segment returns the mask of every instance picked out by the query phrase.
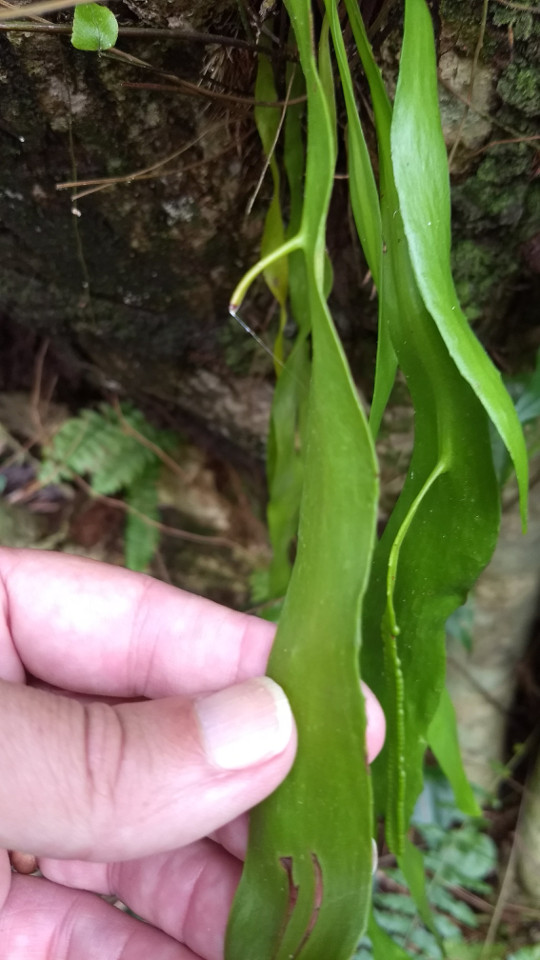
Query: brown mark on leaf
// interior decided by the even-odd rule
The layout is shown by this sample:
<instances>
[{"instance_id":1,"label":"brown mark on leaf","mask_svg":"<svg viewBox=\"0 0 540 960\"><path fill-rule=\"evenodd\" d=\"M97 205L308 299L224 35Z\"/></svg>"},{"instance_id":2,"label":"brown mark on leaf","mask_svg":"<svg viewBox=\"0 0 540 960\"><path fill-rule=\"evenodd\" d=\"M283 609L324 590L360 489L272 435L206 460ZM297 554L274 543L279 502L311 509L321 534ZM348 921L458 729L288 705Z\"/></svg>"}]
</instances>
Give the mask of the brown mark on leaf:
<instances>
[{"instance_id":1,"label":"brown mark on leaf","mask_svg":"<svg viewBox=\"0 0 540 960\"><path fill-rule=\"evenodd\" d=\"M289 897L287 913L284 919L282 930L279 939L279 943L282 940L286 929L288 925L298 898L298 886L294 884L293 878L292 857L287 856L280 858L280 862L286 872L289 885Z\"/></svg>"},{"instance_id":2,"label":"brown mark on leaf","mask_svg":"<svg viewBox=\"0 0 540 960\"><path fill-rule=\"evenodd\" d=\"M309 939L317 922L323 897L323 880L322 869L318 857L314 852L311 856L315 878L315 891L312 912L306 929L297 949L291 956L290 960L296 960ZM293 864L292 857L283 857L279 859L287 874L289 883L289 900L287 914L284 920L282 931L279 941L281 944L298 899L299 887L293 881Z\"/></svg>"}]
</instances>

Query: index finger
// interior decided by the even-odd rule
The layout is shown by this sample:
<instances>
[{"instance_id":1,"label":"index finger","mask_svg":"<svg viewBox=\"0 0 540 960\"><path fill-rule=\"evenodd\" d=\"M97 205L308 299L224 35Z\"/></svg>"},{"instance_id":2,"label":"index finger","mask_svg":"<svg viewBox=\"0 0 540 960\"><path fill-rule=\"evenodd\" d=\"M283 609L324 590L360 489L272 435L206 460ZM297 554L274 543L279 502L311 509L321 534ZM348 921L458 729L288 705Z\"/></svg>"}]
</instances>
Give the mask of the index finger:
<instances>
[{"instance_id":1,"label":"index finger","mask_svg":"<svg viewBox=\"0 0 540 960\"><path fill-rule=\"evenodd\" d=\"M40 551L0 549L0 677L13 682L23 681L25 669L38 678L64 689L122 697L163 697L177 694L192 695L221 688L264 673L275 630L274 625L193 595L146 576L90 560Z\"/></svg>"}]
</instances>

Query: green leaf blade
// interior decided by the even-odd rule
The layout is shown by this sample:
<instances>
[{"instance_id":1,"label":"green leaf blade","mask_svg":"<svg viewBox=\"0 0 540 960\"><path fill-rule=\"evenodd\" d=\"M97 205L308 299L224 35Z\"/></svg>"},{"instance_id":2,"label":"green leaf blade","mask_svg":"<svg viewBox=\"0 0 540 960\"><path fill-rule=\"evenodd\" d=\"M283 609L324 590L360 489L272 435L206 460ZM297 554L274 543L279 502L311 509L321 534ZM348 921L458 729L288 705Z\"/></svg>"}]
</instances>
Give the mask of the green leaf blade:
<instances>
[{"instance_id":1,"label":"green leaf blade","mask_svg":"<svg viewBox=\"0 0 540 960\"><path fill-rule=\"evenodd\" d=\"M337 7L334 2L325 2L346 106L348 127L347 134L350 197L352 210L360 241L370 271L377 287L379 283L380 263L382 251L382 228L378 193L371 160L360 120Z\"/></svg>"},{"instance_id":2,"label":"green leaf blade","mask_svg":"<svg viewBox=\"0 0 540 960\"><path fill-rule=\"evenodd\" d=\"M372 910L369 921L368 928L368 935L371 941L375 957L387 960L410 960L411 954L405 950L390 937L379 925Z\"/></svg>"},{"instance_id":3,"label":"green leaf blade","mask_svg":"<svg viewBox=\"0 0 540 960\"><path fill-rule=\"evenodd\" d=\"M428 743L453 790L456 804L464 814L480 818L482 812L464 770L458 741L455 711L446 687L443 690L437 711L431 722L428 732Z\"/></svg>"},{"instance_id":4,"label":"green leaf blade","mask_svg":"<svg viewBox=\"0 0 540 960\"><path fill-rule=\"evenodd\" d=\"M392 108L382 78L381 73L373 54L356 0L345 0L345 4L358 51L366 74L374 109L378 143L380 192L382 198L381 207L397 211L399 206L392 171L390 144L390 132L392 116ZM377 352L374 387L370 413L370 424L373 436L377 436L385 409L394 383L397 370L397 360L390 334L392 319L399 312L399 302L392 285L385 281L386 270L381 269L381 253L379 253L379 263L376 272L368 260L378 290L379 306ZM357 148L350 158L352 160L350 189L353 212L357 203L361 202L361 195L356 196L356 184L351 181L358 178L358 167L356 155L361 148L357 143ZM387 218L384 232L382 224L382 214L379 213L377 224L381 234L380 252L384 243L384 235L394 237L396 224ZM354 214L360 240L362 235L364 215ZM369 206L373 207L373 192L369 186L368 198ZM348 119L350 109L347 103Z\"/></svg>"},{"instance_id":5,"label":"green leaf blade","mask_svg":"<svg viewBox=\"0 0 540 960\"><path fill-rule=\"evenodd\" d=\"M459 371L421 297L410 258L392 166L390 133L393 128L392 114L354 5L347 0L347 6L372 94L379 144L382 226L384 241L380 284L385 303L385 315L394 351L409 386L415 412L415 447L405 485L376 551L364 617L364 631L367 636L380 636L382 623L384 643L366 645L363 652L362 674L378 695L387 716L387 744L372 767L376 812L386 814L388 838L398 854L404 845L404 831L421 788L428 728L437 709L444 683L445 665L444 629L447 616L463 602L468 590L490 558L496 540L499 517L499 494L493 470L486 412ZM390 599L395 627L395 657L388 657L388 604ZM424 103L409 100L410 124L414 126ZM426 491L403 537L400 533L423 487ZM397 709L395 692L403 683L403 711ZM401 538L398 564L392 571L395 546ZM417 189L430 190L429 184L420 183ZM441 470L428 490L428 480Z\"/></svg>"},{"instance_id":6,"label":"green leaf blade","mask_svg":"<svg viewBox=\"0 0 540 960\"><path fill-rule=\"evenodd\" d=\"M311 12L306 0L288 0L287 5L295 30L308 92L308 143L303 215L297 240L305 265L307 299L313 330L313 364L306 435L305 470L297 557L269 664L269 674L283 686L291 702L299 733L298 755L289 777L251 816L250 845L239 892L232 911L227 936L227 956L232 960L284 960L293 956L301 960L349 960L363 931L371 893L371 811L369 774L365 762L365 720L358 668L360 606L367 581L375 533L377 492L377 471L371 435L326 305L325 228L335 164L335 138L328 70L322 84L313 55Z\"/></svg>"},{"instance_id":7,"label":"green leaf blade","mask_svg":"<svg viewBox=\"0 0 540 960\"><path fill-rule=\"evenodd\" d=\"M78 5L74 10L73 25L71 39L72 45L77 49L85 51L103 51L113 47L116 43L118 35L118 23L115 16L108 8L96 3Z\"/></svg>"},{"instance_id":8,"label":"green leaf blade","mask_svg":"<svg viewBox=\"0 0 540 960\"><path fill-rule=\"evenodd\" d=\"M404 37L391 131L392 156L400 205L414 272L422 297L439 330L449 352L460 372L477 394L510 453L518 479L523 527L526 523L528 483L528 459L522 431L513 405L499 374L471 330L459 304L450 268L450 191L447 158L440 120L437 92L437 73L431 16L424 0L406 0Z\"/></svg>"}]
</instances>

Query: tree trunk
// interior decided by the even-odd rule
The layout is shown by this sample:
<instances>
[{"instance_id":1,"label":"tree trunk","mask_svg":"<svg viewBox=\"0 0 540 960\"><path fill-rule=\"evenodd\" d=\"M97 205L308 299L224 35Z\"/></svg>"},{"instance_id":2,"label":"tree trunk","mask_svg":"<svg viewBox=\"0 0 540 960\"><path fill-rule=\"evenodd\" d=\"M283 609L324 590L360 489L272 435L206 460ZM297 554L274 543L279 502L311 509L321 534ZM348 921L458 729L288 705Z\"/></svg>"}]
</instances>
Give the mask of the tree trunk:
<instances>
[{"instance_id":1,"label":"tree trunk","mask_svg":"<svg viewBox=\"0 0 540 960\"><path fill-rule=\"evenodd\" d=\"M2 188L0 192L0 307L6 322L48 337L68 358L68 366L103 391L125 392L136 399L153 398L179 422L261 459L272 387L266 381L272 362L226 313L229 294L244 269L255 260L270 187L264 184L252 216L244 213L263 164L250 104L221 98L222 94L252 96L257 56L250 50L190 40L135 37L120 30L118 50L148 62L151 70L112 56L75 51L66 35L8 31L0 35L3 95L0 102ZM473 110L465 110L482 8L482 1L444 0L435 23L439 46L443 126L449 146L459 141L454 157L455 273L465 308L504 367L512 367L539 342L537 320L531 311L540 268L538 181L534 182L535 141L488 147L490 141L528 136L537 131L539 74L533 56L540 42L538 21L528 14L492 5L481 58L474 71ZM335 271L333 310L359 380L369 389L375 338L375 312L369 288L360 286L366 268L348 229L346 184L338 180L329 240ZM147 0L127 2L113 5L122 26L194 30L246 39L245 20L262 44L273 47L264 29L286 35L284 14L278 3L276 17L261 23L258 3ZM380 3L363 4L366 17L373 27L373 44L391 88L397 71L400 30L398 10L381 19ZM272 320L271 300L261 285L247 307L247 320L262 333ZM139 88L128 84L166 84L163 72L202 86L211 96L194 96L192 90ZM116 178L119 182L82 197L92 179ZM56 23L69 24L72 11L51 16ZM72 189L58 189L72 180L82 185ZM135 175L149 166L148 179ZM275 67L282 80L283 59Z\"/></svg>"},{"instance_id":2,"label":"tree trunk","mask_svg":"<svg viewBox=\"0 0 540 960\"><path fill-rule=\"evenodd\" d=\"M459 721L460 743L466 771L471 781L491 795L500 780L500 769L505 760L505 744L510 709L514 701L517 665L523 659L537 611L537 604L540 581L540 488L537 483L530 491L529 520L527 534L523 535L518 503L515 497L503 514L499 540L493 559L480 578L472 595L472 607L474 614L470 651L457 639L449 638L447 682Z\"/></svg>"}]
</instances>

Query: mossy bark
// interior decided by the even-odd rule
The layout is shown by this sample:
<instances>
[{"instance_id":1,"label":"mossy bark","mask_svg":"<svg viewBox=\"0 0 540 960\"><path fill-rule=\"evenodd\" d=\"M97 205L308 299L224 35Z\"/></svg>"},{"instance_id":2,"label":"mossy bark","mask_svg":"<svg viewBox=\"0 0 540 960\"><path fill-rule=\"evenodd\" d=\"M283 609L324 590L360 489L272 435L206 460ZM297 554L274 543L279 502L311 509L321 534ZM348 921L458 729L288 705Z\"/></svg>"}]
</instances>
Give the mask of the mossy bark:
<instances>
[{"instance_id":1,"label":"mossy bark","mask_svg":"<svg viewBox=\"0 0 540 960\"><path fill-rule=\"evenodd\" d=\"M2 97L0 103L0 309L7 320L69 347L82 377L89 377L103 390L118 389L138 398L150 394L175 407L189 411L212 432L233 436L235 442L261 452L271 388L254 385L253 412L235 394L235 372L250 370L252 345L227 317L228 293L246 263L255 256L260 225L258 219L246 226L244 212L259 153L253 152L254 133L250 107L176 92L131 88L125 84L165 81L148 70L98 55L74 50L66 36L10 32L0 36ZM118 45L123 51L195 83L210 79L251 87L255 62L253 53L185 42L123 38ZM122 25L130 22L238 33L235 3L183 3L172 9L163 1L130 4L118 12ZM73 195L86 189L60 189L64 182L128 176L180 151L184 153L154 170L148 179L134 178L75 200Z\"/></svg>"},{"instance_id":2,"label":"mossy bark","mask_svg":"<svg viewBox=\"0 0 540 960\"><path fill-rule=\"evenodd\" d=\"M481 0L466 4L459 0L441 0L440 65L442 119L448 145L453 148L451 169L453 177L454 270L459 294L468 315L504 369L528 364L540 344L536 304L540 290L540 185L538 181L538 137L540 130L540 20L529 12L490 3L481 48L479 44L483 6ZM459 145L454 146L459 133Z\"/></svg>"},{"instance_id":3,"label":"mossy bark","mask_svg":"<svg viewBox=\"0 0 540 960\"><path fill-rule=\"evenodd\" d=\"M244 268L256 257L267 193L265 185L253 217L246 219L245 208L263 162L249 106L168 91L128 87L129 83L161 82L160 75L107 57L73 50L66 36L8 32L1 35L0 166L0 309L8 320L70 347L71 361L102 390L123 390L140 402L148 395L193 419L202 430L262 457L271 387L264 380L272 365L227 314L228 295ZM529 352L539 342L537 321L529 305L538 289L540 212L539 185L534 179L534 141L486 148L490 140L507 138L510 127L522 136L532 136L538 116L536 59L540 27L538 20L498 6L490 14L483 52L476 69L473 105L483 115L470 111L455 159L455 261L457 282L470 316L506 365L513 366L516 353ZM336 318L362 381L374 354L374 315L368 287L361 288L364 264L347 231L346 184L339 184L329 242L337 274L333 295ZM220 92L226 87L250 94L257 60L252 52L178 41L121 38L118 48L161 69ZM436 26L440 53L443 120L449 145L455 141L468 88L482 4L444 0ZM117 10L121 23L204 30L245 37L240 7L235 1L209 2L150 0L129 2ZM74 201L73 190L57 189L64 182L128 176L182 149L186 151L145 179L134 178ZM391 21L372 38L388 77L396 72L397 33ZM262 288L250 307L252 325L263 324L270 304ZM70 11L57 15L59 22L69 22Z\"/></svg>"}]
</instances>

